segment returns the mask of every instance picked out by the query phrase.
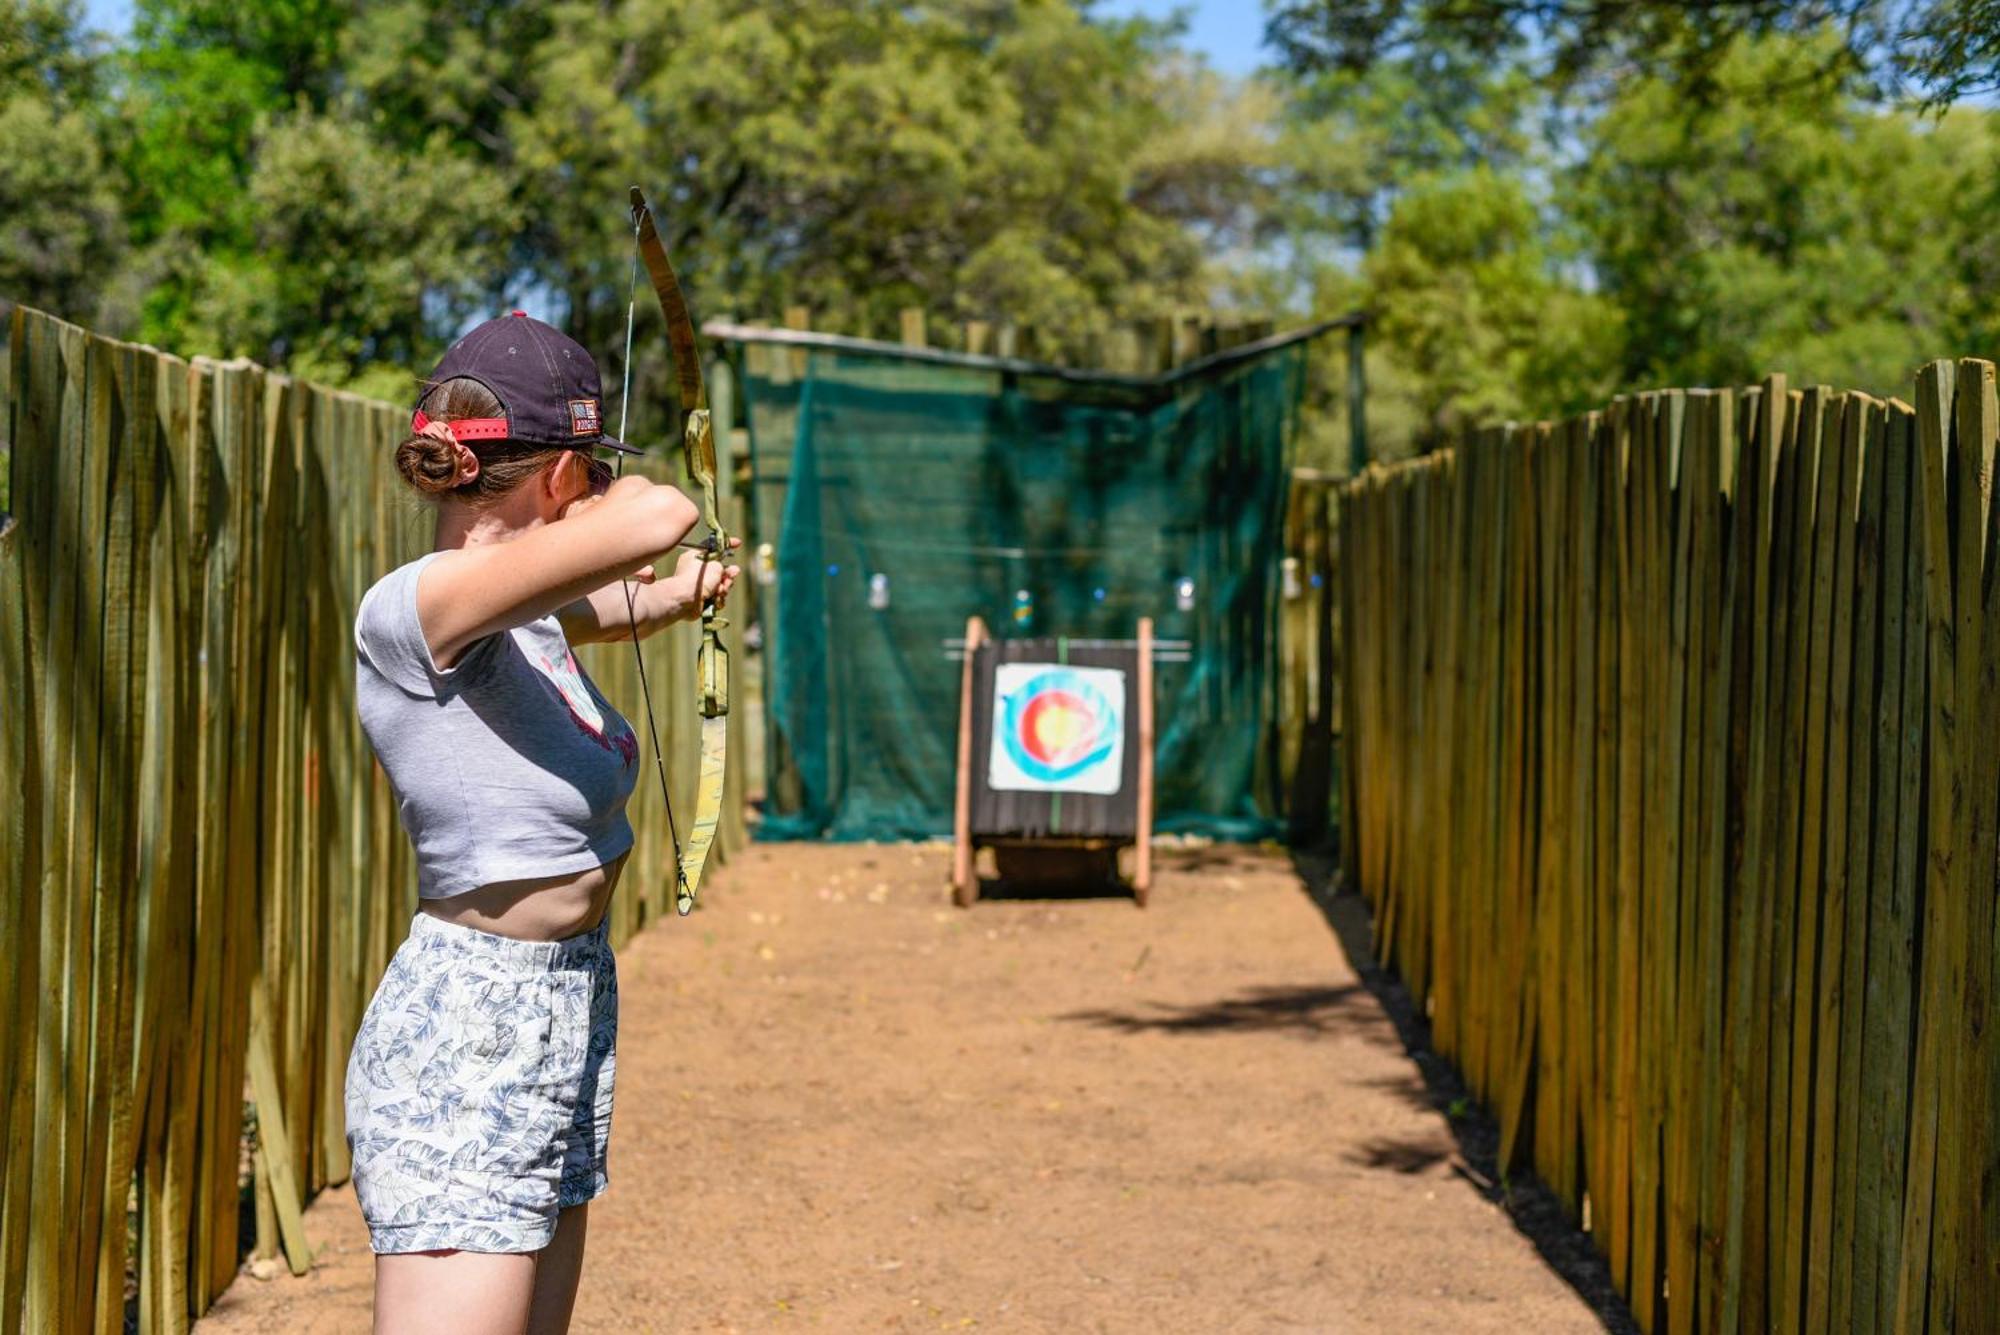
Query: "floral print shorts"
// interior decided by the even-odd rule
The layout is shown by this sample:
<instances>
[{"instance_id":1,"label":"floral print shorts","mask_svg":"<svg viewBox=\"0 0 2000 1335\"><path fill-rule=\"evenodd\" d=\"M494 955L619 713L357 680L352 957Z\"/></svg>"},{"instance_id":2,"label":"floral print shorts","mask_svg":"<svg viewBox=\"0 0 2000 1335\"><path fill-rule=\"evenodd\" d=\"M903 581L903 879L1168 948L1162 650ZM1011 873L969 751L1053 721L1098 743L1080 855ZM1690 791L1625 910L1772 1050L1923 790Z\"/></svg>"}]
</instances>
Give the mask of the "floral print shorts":
<instances>
[{"instance_id":1,"label":"floral print shorts","mask_svg":"<svg viewBox=\"0 0 2000 1335\"><path fill-rule=\"evenodd\" d=\"M615 966L605 927L555 942L521 941L446 923L420 912L363 1016L348 1065L345 1099L353 1178L375 1253L457 1250L515 1253L537 1251L551 1241L560 1209L590 1201L607 1189L606 1156L613 1100L617 998Z\"/></svg>"}]
</instances>

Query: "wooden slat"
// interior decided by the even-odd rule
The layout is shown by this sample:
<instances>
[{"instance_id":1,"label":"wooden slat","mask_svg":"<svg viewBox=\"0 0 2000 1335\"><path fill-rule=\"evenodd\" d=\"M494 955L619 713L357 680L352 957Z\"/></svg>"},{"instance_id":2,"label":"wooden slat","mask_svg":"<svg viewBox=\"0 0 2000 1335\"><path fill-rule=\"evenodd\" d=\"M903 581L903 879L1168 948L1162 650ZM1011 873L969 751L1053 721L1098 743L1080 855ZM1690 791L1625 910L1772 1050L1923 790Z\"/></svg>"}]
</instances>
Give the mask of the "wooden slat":
<instances>
[{"instance_id":1,"label":"wooden slat","mask_svg":"<svg viewBox=\"0 0 2000 1335\"><path fill-rule=\"evenodd\" d=\"M1996 877L1989 871L2000 859L2000 758L1990 746L1977 749L1979 813L1968 930L1968 974L1963 1015L1964 1031L1988 1040L1966 1045L1955 1109L1964 1140L1960 1151L1966 1177L1957 1311L1962 1329L2000 1310L2000 1201L1994 1200L1993 1169L2000 1142L1991 1122L2000 1111L2000 1044L1991 1037L2000 1033L2000 976L2000 906L1995 903ZM1988 494L1982 536L1983 637L1980 646L1978 713L1972 722L1981 737L1991 738L2000 724L2000 591L1996 591L1996 562L2000 562L2000 509ZM1961 362L1960 432L1978 439L1984 484L1991 487L1996 435L1995 367L1987 361ZM1969 381L1978 384L1977 398L1963 392Z\"/></svg>"},{"instance_id":2,"label":"wooden slat","mask_svg":"<svg viewBox=\"0 0 2000 1335\"><path fill-rule=\"evenodd\" d=\"M69 886L74 857L81 697L95 695L80 679L91 659L82 643L81 572L99 558L84 529L88 465L86 336L66 326L56 331L60 384L55 449L63 458L46 493L51 510L46 611L47 642L43 735L47 740L40 782L44 790L42 862L35 885ZM73 1263L72 1186L81 1167L71 1122L80 1102L70 1062L65 1011L76 983L71 919L80 915L73 893L49 896L41 914L38 950L41 966L31 1170L31 1208L40 1218L27 1237L26 1324L31 1328L51 1328L75 1320L62 1277Z\"/></svg>"},{"instance_id":3,"label":"wooden slat","mask_svg":"<svg viewBox=\"0 0 2000 1335\"><path fill-rule=\"evenodd\" d=\"M1861 393L1844 395L1839 420L1839 483L1826 517L1834 531L1835 558L1831 591L1831 652L1829 656L1821 878L1810 913L1803 913L1803 933L1819 940L1816 982L1798 1032L1799 1042L1810 1054L1809 1073L1799 1084L1808 1094L1809 1135L1793 1142L1802 1148L1793 1168L1807 1186L1804 1233L1805 1329L1826 1331L1833 1291L1831 1267L1833 1212L1832 1203L1835 1097L1837 1091L1840 993L1848 876L1848 827L1855 610L1855 538L1862 501L1866 445L1873 432L1874 401Z\"/></svg>"},{"instance_id":4,"label":"wooden slat","mask_svg":"<svg viewBox=\"0 0 2000 1335\"><path fill-rule=\"evenodd\" d=\"M284 1104L267 1016L270 1008L260 1004L251 1024L248 1066L258 1114L257 1153L275 1206L289 1268L294 1275L303 1275L310 1265L311 1253L304 1232L298 1183L293 1170L293 1153L284 1113Z\"/></svg>"},{"instance_id":5,"label":"wooden slat","mask_svg":"<svg viewBox=\"0 0 2000 1335\"><path fill-rule=\"evenodd\" d=\"M1870 885L1878 876L1874 814L1880 772L1895 738L1883 736L1884 704L1885 645L1882 627L1886 422L1885 405L1871 401L1859 457L1854 570L1855 614L1848 810L1843 907L1840 921L1824 930L1840 933L1839 972L1825 974L1838 990L1822 1010L1821 1099L1815 1117L1833 1127L1830 1142L1823 1128L1817 1147L1830 1147L1829 1163L1815 1170L1830 1186L1830 1230L1824 1263L1816 1249L1811 1270L1827 1282L1827 1327L1843 1331L1855 1328L1857 1202L1862 1158L1860 1132L1863 1113L1862 1050Z\"/></svg>"},{"instance_id":6,"label":"wooden slat","mask_svg":"<svg viewBox=\"0 0 2000 1335\"><path fill-rule=\"evenodd\" d=\"M1859 1331L1888 1330L1894 1313L1906 1147L1916 889L1923 870L1920 859L1922 740L1925 723L1925 601L1917 493L1914 419L1909 405L1894 400L1887 406L1884 439L1884 561L1881 710L1877 726L1878 759L1872 821L1878 834L1872 851L1867 936L1869 946L1862 1046L1862 1085L1851 1323Z\"/></svg>"},{"instance_id":7,"label":"wooden slat","mask_svg":"<svg viewBox=\"0 0 2000 1335\"><path fill-rule=\"evenodd\" d=\"M1737 604L1748 595L1745 563L1730 559L1733 533L1727 498L1735 467L1735 409L1732 391L1718 389L1705 397L1704 457L1696 474L1700 491L1694 499L1709 513L1701 556L1701 585L1707 592L1701 675L1705 679L1702 798L1693 963L1697 994L1699 1122L1697 1163L1700 1326L1716 1328L1722 1299L1720 1234L1727 1158L1723 1141L1725 952L1728 886L1734 869L1730 832L1737 823L1746 740L1738 726L1744 708L1738 669L1745 665L1733 639L1743 625Z\"/></svg>"},{"instance_id":8,"label":"wooden slat","mask_svg":"<svg viewBox=\"0 0 2000 1335\"><path fill-rule=\"evenodd\" d=\"M1788 1329L1797 1321L1796 1295L1783 1281L1792 1224L1790 1186L1792 1115L1791 1071L1795 960L1805 786L1809 684L1815 663L1812 633L1816 561L1815 533L1822 466L1822 441L1829 394L1822 386L1794 395L1791 464L1781 474L1789 511L1786 543L1790 554L1784 587L1786 674L1780 772L1792 776L1780 798L1776 871L1772 884L1774 918L1770 941L1770 1013L1767 1045L1766 1200L1766 1280L1769 1323Z\"/></svg>"},{"instance_id":9,"label":"wooden slat","mask_svg":"<svg viewBox=\"0 0 2000 1335\"><path fill-rule=\"evenodd\" d=\"M1557 1177L1558 1190L1581 1222L1591 1154L1591 1102L1592 1034L1595 1024L1590 973L1596 848L1598 633L1598 545L1600 534L1594 462L1597 421L1594 413L1569 421L1565 442L1571 536L1569 631L1571 676L1570 707L1564 719L1571 732L1567 774L1569 814L1562 944L1564 996L1563 1138L1572 1141L1563 1155Z\"/></svg>"},{"instance_id":10,"label":"wooden slat","mask_svg":"<svg viewBox=\"0 0 2000 1335\"><path fill-rule=\"evenodd\" d=\"M1671 1041L1670 956L1661 923L1669 901L1665 884L1668 820L1666 746L1671 580L1665 553L1671 540L1671 502L1666 483L1666 422L1673 402L1656 394L1641 395L1632 444L1631 504L1639 574L1635 582L1640 655L1644 663L1640 777L1644 823L1640 831L1639 921L1642 939L1639 963L1639 1044L1650 1059L1641 1062L1635 1124L1632 1276L1627 1296L1643 1331L1659 1329L1665 1276L1664 1195L1664 1127L1667 1111L1666 1064L1654 1057Z\"/></svg>"},{"instance_id":11,"label":"wooden slat","mask_svg":"<svg viewBox=\"0 0 2000 1335\"><path fill-rule=\"evenodd\" d=\"M2000 631L1987 618L1988 583L1993 579L1992 486L2000 414L1992 362L1965 358L1957 366L1953 481L1957 553L1953 568L1958 678L1957 777L1967 815L1955 828L1950 938L1938 942L1934 960L1945 968L1939 1095L1930 1321L1940 1330L1951 1331L1992 1317L1993 1308L1979 1305L2000 1257L1982 1253L1987 1178L1995 1171L1989 1153L1986 1053L1966 1037L1984 1033L1992 975L1996 818L2000 816L2000 767L1992 742L2000 722Z\"/></svg>"},{"instance_id":12,"label":"wooden slat","mask_svg":"<svg viewBox=\"0 0 2000 1335\"><path fill-rule=\"evenodd\" d=\"M32 1157L40 1115L50 1109L40 1085L42 1007L46 997L42 884L50 856L44 842L50 827L55 777L46 754L55 747L47 732L56 704L48 657L52 566L35 556L52 551L56 522L62 367L58 324L17 307L11 316L10 399L13 526L0 549L22 601L0 606L13 612L11 645L19 656L24 696L42 707L11 711L11 746L19 756L20 809L9 812L10 846L19 850L9 882L15 894L7 905L12 938L20 943L12 976L12 1062L4 1072L9 1102L5 1131L8 1172L0 1175L0 1313L26 1313L36 1185L43 1179Z\"/></svg>"},{"instance_id":13,"label":"wooden slat","mask_svg":"<svg viewBox=\"0 0 2000 1335\"><path fill-rule=\"evenodd\" d=\"M107 345L114 389L101 646L105 667L94 894L98 907L92 951L98 963L90 1018L89 1130L82 1234L96 1283L88 1319L99 1331L118 1332L124 1327L125 1216L137 1139L132 1067L138 919L138 854L132 817L131 776L139 770L148 684L149 592L145 558L156 518L158 485L155 425L157 357L131 346Z\"/></svg>"},{"instance_id":14,"label":"wooden slat","mask_svg":"<svg viewBox=\"0 0 2000 1335\"><path fill-rule=\"evenodd\" d=\"M1562 926L1560 880L1568 808L1550 775L1560 774L1565 738L1563 655L1543 652L1538 675L1537 748L1531 783L1541 818L1538 831L1532 931L1534 1042L1542 1057L1533 1076L1532 1153L1533 1163L1545 1166L1551 1186L1556 1186L1562 1160L1560 963L1559 955ZM1538 615L1537 635L1544 645L1560 644L1562 559L1559 538L1564 529L1563 455L1546 423L1536 425L1529 440L1530 468L1536 489L1535 568L1539 595L1528 604Z\"/></svg>"},{"instance_id":15,"label":"wooden slat","mask_svg":"<svg viewBox=\"0 0 2000 1335\"><path fill-rule=\"evenodd\" d=\"M1816 1002L1819 953L1816 907L1824 864L1829 764L1828 715L1835 616L1835 576L1840 528L1839 503L1843 488L1839 399L1830 399L1820 417L1818 485L1814 502L1812 608L1805 653L1816 669L1807 674L1806 713L1802 755L1798 874L1792 896L1794 908L1789 1022L1785 1031L1790 1060L1787 1078L1788 1114L1783 1125L1786 1193L1784 1197L1785 1245L1775 1256L1778 1291L1772 1316L1788 1325L1803 1319L1811 1105L1812 1019Z\"/></svg>"},{"instance_id":16,"label":"wooden slat","mask_svg":"<svg viewBox=\"0 0 2000 1335\"><path fill-rule=\"evenodd\" d=\"M1641 786L1645 671L1638 649L1637 577L1639 562L1630 503L1633 401L1615 401L1607 417L1605 500L1608 565L1616 587L1608 611L1606 662L1611 681L1600 683L1600 705L1610 711L1608 744L1612 759L1600 769L1615 786L1615 798L1603 804L1610 813L1607 845L1600 848L1604 885L1602 935L1605 1015L1598 1026L1604 1038L1606 1145L1601 1159L1608 1254L1613 1281L1629 1297L1632 1291L1633 1190L1640 1050L1640 855L1643 812Z\"/></svg>"},{"instance_id":17,"label":"wooden slat","mask_svg":"<svg viewBox=\"0 0 2000 1335\"><path fill-rule=\"evenodd\" d=\"M1706 683L1701 672L1704 587L1699 580L1697 537L1704 511L1702 490L1695 467L1707 455L1702 443L1705 422L1695 403L1687 404L1685 433L1669 436L1669 449L1678 451L1679 468L1671 468L1676 516L1672 564L1674 590L1669 668L1668 769L1668 825L1662 943L1671 989L1674 1043L1659 1050L1668 1081L1665 1169L1668 1330L1677 1335L1693 1330L1697 1314L1697 1268L1699 1257L1699 1011L1696 936L1698 924L1699 817L1702 773L1701 728Z\"/></svg>"},{"instance_id":18,"label":"wooden slat","mask_svg":"<svg viewBox=\"0 0 2000 1335\"><path fill-rule=\"evenodd\" d=\"M141 847L151 851L141 876L148 926L141 948L145 986L136 1005L135 1104L142 1110L138 1256L141 1327L148 1330L179 1329L187 1313L188 1195L192 1122L187 1073L190 1033L185 1006L190 990L194 884L195 768L190 764L196 699L192 674L183 667L193 659L196 619L191 585L192 535L188 501L191 369L174 359L162 358L158 376L155 427L166 501L147 562L153 581L149 654L156 665L183 665L180 670L157 674L147 702L145 761L138 815Z\"/></svg>"},{"instance_id":19,"label":"wooden slat","mask_svg":"<svg viewBox=\"0 0 2000 1335\"><path fill-rule=\"evenodd\" d=\"M1630 1128L1618 1118L1618 1066L1615 1035L1629 1018L1618 1008L1618 949L1620 853L1620 709L1622 590L1618 532L1620 445L1610 414L1592 414L1588 484L1598 546L1593 606L1596 617L1596 743L1590 863L1590 1078L1586 1087L1590 1101L1590 1231L1616 1270L1630 1228L1628 1192L1620 1158Z\"/></svg>"},{"instance_id":20,"label":"wooden slat","mask_svg":"<svg viewBox=\"0 0 2000 1335\"><path fill-rule=\"evenodd\" d=\"M1499 701L1504 739L1500 766L1489 776L1489 800L1502 827L1503 884L1498 889L1497 931L1506 962L1532 960L1532 927L1539 855L1539 811L1533 779L1537 735L1532 704L1537 695L1533 615L1526 610L1538 585L1535 490L1530 462L1531 438L1528 432L1497 429L1485 435L1498 477L1489 483L1498 515L1490 540L1493 566L1504 570L1503 607L1514 609L1506 623L1500 621L1500 607L1489 610L1487 635L1499 640L1504 661L1504 694ZM1497 1092L1501 1130L1500 1164L1505 1172L1519 1163L1522 1126L1528 1114L1529 1058L1538 1021L1532 971L1496 960L1489 991L1497 1016L1490 1084Z\"/></svg>"},{"instance_id":21,"label":"wooden slat","mask_svg":"<svg viewBox=\"0 0 2000 1335\"><path fill-rule=\"evenodd\" d=\"M1951 512L1951 432L1956 366L1936 361L1920 370L1915 388L1919 491L1917 500L1923 557L1929 697L1929 757L1926 872L1922 940L1927 947L1918 1000L1918 1028L1908 1127L1908 1156L1895 1293L1894 1328L1909 1332L1923 1327L1931 1285L1933 1213L1941 1076L1947 1010L1953 998L1947 952L1957 952L1952 935L1963 928L1957 917L1963 868L1954 869L1960 829L1968 824L1959 772L1957 626Z\"/></svg>"},{"instance_id":22,"label":"wooden slat","mask_svg":"<svg viewBox=\"0 0 2000 1335\"><path fill-rule=\"evenodd\" d=\"M1759 1019L1768 1012L1768 956L1765 945L1771 919L1770 867L1773 861L1774 795L1789 783L1789 776L1773 772L1773 756L1780 738L1774 719L1772 682L1783 670L1781 624L1774 614L1776 541L1781 511L1776 494L1788 397L1783 377L1768 377L1747 405L1750 427L1739 456L1736 502L1746 520L1737 530L1749 535L1737 558L1751 562L1747 769L1743 799L1743 842L1732 948L1721 1245L1723 1249L1721 1325L1725 1328L1763 1328L1764 1175L1751 1157L1763 1139L1764 1064Z\"/></svg>"}]
</instances>

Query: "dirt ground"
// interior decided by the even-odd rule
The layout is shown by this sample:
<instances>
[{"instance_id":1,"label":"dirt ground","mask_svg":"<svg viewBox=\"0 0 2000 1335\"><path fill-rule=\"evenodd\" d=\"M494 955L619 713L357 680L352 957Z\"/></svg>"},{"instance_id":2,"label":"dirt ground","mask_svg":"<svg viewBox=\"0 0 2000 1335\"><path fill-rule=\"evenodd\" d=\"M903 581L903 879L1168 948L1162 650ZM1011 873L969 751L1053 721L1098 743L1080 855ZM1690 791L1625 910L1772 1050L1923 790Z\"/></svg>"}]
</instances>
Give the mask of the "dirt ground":
<instances>
[{"instance_id":1,"label":"dirt ground","mask_svg":"<svg viewBox=\"0 0 2000 1335\"><path fill-rule=\"evenodd\" d=\"M1406 1052L1381 981L1343 948L1365 921L1355 899L1314 900L1283 853L1218 847L1165 852L1150 908L1122 899L995 899L955 911L945 889L950 849L941 845L761 845L724 868L699 914L646 931L620 954L622 1028L609 1194L594 1205L575 1330L595 1332L783 1329L1167 1332L1584 1331L1625 1324L1605 1305L1585 1242L1499 1205L1459 1102ZM319 1259L304 1278L238 1279L200 1329L210 1332L348 1332L368 1329L372 1264L352 1192L325 1192L305 1217Z\"/></svg>"}]
</instances>

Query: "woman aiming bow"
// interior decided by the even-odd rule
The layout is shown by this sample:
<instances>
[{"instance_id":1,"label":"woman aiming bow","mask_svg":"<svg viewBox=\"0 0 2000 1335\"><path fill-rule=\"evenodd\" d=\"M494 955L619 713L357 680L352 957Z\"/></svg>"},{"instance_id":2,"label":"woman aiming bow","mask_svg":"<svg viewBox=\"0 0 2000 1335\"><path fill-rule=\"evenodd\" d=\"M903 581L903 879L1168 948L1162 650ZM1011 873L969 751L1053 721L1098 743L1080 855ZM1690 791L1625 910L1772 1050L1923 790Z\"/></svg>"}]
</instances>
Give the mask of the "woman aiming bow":
<instances>
[{"instance_id":1,"label":"woman aiming bow","mask_svg":"<svg viewBox=\"0 0 2000 1335\"><path fill-rule=\"evenodd\" d=\"M420 910L362 1019L347 1071L346 1110L354 1179L375 1254L377 1332L563 1331L569 1322L583 1252L588 1202L604 1191L614 1078L617 993L605 911L634 838L624 810L640 767L635 733L577 665L571 645L653 632L728 596L736 569L686 551L671 576L655 580L652 563L684 541L700 512L679 490L634 476L614 481L598 450L632 451L603 432L599 371L585 349L552 327L518 312L480 325L452 346L429 379L395 463L408 484L437 502L434 551L385 575L363 597L355 624L361 724L387 772L417 856Z\"/></svg>"}]
</instances>

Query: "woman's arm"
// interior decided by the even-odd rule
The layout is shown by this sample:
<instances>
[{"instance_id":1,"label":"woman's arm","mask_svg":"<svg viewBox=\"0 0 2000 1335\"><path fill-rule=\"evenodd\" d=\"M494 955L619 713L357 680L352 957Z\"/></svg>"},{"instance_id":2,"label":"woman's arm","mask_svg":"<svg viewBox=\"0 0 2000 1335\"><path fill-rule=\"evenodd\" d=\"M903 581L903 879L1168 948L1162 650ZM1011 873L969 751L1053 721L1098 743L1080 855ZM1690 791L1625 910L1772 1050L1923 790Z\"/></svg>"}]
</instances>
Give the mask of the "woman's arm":
<instances>
[{"instance_id":1,"label":"woman's arm","mask_svg":"<svg viewBox=\"0 0 2000 1335\"><path fill-rule=\"evenodd\" d=\"M573 644L624 640L636 630L642 638L676 622L695 619L710 598L722 605L737 577L737 567L703 559L701 552L683 552L673 576L651 583L618 581L598 588L558 611L566 637ZM740 539L731 539L731 547L740 545Z\"/></svg>"},{"instance_id":2,"label":"woman's arm","mask_svg":"<svg viewBox=\"0 0 2000 1335\"><path fill-rule=\"evenodd\" d=\"M636 572L683 540L700 517L696 505L679 491L635 475L620 479L597 501L558 522L536 527L506 542L477 545L444 552L423 571L417 587L417 615L436 663L448 668L467 647L487 635L536 620Z\"/></svg>"}]
</instances>

